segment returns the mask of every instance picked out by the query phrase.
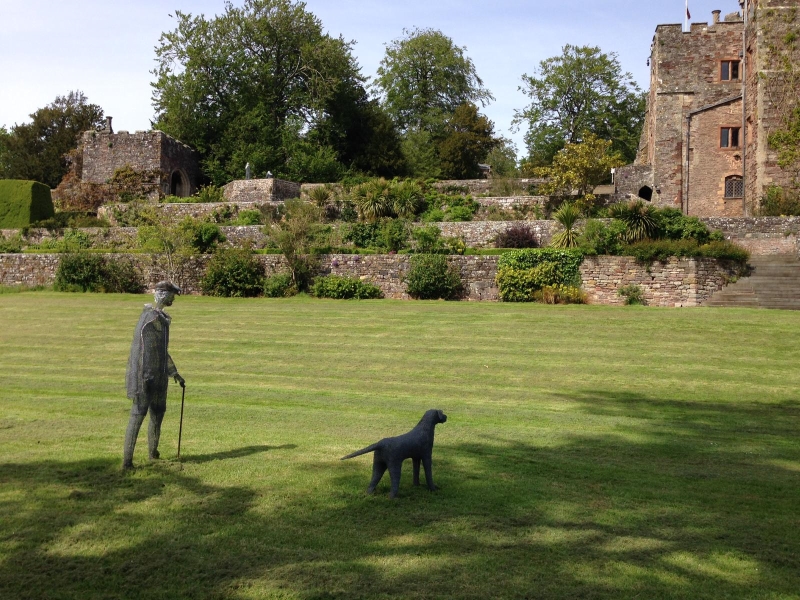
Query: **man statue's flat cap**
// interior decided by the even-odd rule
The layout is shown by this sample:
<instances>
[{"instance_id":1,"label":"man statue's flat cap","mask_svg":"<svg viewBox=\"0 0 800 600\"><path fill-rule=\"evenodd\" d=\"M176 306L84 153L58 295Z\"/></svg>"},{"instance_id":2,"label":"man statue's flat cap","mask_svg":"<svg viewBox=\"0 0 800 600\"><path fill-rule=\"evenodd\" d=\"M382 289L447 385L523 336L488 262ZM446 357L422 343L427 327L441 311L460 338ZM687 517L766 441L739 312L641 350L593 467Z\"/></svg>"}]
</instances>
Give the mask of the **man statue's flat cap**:
<instances>
[{"instance_id":1,"label":"man statue's flat cap","mask_svg":"<svg viewBox=\"0 0 800 600\"><path fill-rule=\"evenodd\" d=\"M178 295L182 292L180 288L171 282L167 281L161 281L156 284L155 289L157 291L166 291Z\"/></svg>"}]
</instances>

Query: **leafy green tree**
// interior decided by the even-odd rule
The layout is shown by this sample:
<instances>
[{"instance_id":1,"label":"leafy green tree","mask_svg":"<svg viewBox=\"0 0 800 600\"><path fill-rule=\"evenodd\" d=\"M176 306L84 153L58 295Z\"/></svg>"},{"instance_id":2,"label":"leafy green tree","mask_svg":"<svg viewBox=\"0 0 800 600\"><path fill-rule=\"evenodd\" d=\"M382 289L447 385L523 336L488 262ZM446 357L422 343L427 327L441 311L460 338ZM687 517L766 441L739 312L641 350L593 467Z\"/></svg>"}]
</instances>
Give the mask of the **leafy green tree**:
<instances>
[{"instance_id":1,"label":"leafy green tree","mask_svg":"<svg viewBox=\"0 0 800 600\"><path fill-rule=\"evenodd\" d=\"M484 86L471 59L465 55L466 48L455 45L453 40L437 29L404 30L404 37L393 41L388 45L374 85L380 93L385 108L403 132L411 128L431 131L463 103L478 103L483 106L494 98Z\"/></svg>"},{"instance_id":2,"label":"leafy green tree","mask_svg":"<svg viewBox=\"0 0 800 600\"><path fill-rule=\"evenodd\" d=\"M519 173L517 162L517 150L515 144L510 140L502 137L497 139L497 143L489 152L482 161L491 166L492 174L496 177L504 178L511 177L517 177Z\"/></svg>"},{"instance_id":3,"label":"leafy green tree","mask_svg":"<svg viewBox=\"0 0 800 600\"><path fill-rule=\"evenodd\" d=\"M646 97L633 80L631 74L623 71L616 53L605 54L598 47L565 45L561 55L541 61L534 75L523 75L524 85L519 88L531 99L531 104L521 111L516 111L514 122L517 126L525 124L529 127L525 139L529 155L528 162L531 167L546 166L566 143L575 144L582 141L584 132L591 132L603 138L613 140L613 149L621 154L625 162L632 162L636 155L646 107Z\"/></svg>"},{"instance_id":4,"label":"leafy green tree","mask_svg":"<svg viewBox=\"0 0 800 600\"><path fill-rule=\"evenodd\" d=\"M324 33L321 21L302 2L290 0L245 0L240 8L227 1L223 14L210 19L176 11L177 28L162 35L158 46L153 98L157 127L197 148L206 174L217 186L242 175L248 161L256 174L264 174L268 169L277 175L298 177L304 167L314 168L313 176L327 178L342 171L341 164L359 163L361 143L368 137L366 146L373 157L382 153L375 148L385 139L362 131L369 124L381 125L364 89L364 78L352 53L352 44Z\"/></svg>"},{"instance_id":5,"label":"leafy green tree","mask_svg":"<svg viewBox=\"0 0 800 600\"><path fill-rule=\"evenodd\" d=\"M539 189L541 194L567 196L575 193L586 202L591 203L594 199L593 190L610 176L610 170L623 164L623 159L619 153L612 150L613 143L602 139L591 133L584 133L581 137L583 141L576 143L569 143L554 156L551 166L534 169L534 175L548 180Z\"/></svg>"},{"instance_id":6,"label":"leafy green tree","mask_svg":"<svg viewBox=\"0 0 800 600\"><path fill-rule=\"evenodd\" d=\"M71 91L65 96L57 96L54 102L30 114L31 122L12 126L10 133L4 127L0 129L0 178L35 180L55 188L68 171L68 165L65 155L77 147L82 132L99 127L103 121L103 109L97 105L88 103L86 96L81 91Z\"/></svg>"},{"instance_id":7,"label":"leafy green tree","mask_svg":"<svg viewBox=\"0 0 800 600\"><path fill-rule=\"evenodd\" d=\"M459 106L445 124L443 137L438 144L438 151L443 177L453 179L472 179L480 176L479 161L486 157L490 151L501 142L494 137L493 123L486 117L478 113L477 105L467 103Z\"/></svg>"}]
</instances>

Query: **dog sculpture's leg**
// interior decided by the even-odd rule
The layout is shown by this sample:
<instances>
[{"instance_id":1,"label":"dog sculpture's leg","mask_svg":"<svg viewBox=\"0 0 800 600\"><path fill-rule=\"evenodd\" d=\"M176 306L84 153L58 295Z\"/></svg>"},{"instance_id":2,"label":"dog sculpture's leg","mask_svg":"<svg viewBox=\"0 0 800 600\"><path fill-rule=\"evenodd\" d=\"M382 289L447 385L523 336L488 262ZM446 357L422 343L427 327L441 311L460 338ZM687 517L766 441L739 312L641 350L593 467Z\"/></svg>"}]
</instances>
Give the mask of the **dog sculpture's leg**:
<instances>
[{"instance_id":1,"label":"dog sculpture's leg","mask_svg":"<svg viewBox=\"0 0 800 600\"><path fill-rule=\"evenodd\" d=\"M413 458L413 485L418 486L420 485L420 481L419 477L420 471L420 462L421 462L419 458Z\"/></svg>"},{"instance_id":2,"label":"dog sculpture's leg","mask_svg":"<svg viewBox=\"0 0 800 600\"><path fill-rule=\"evenodd\" d=\"M394 462L388 466L390 476L391 480L391 485L390 498L395 498L398 494L401 475L402 464L402 460Z\"/></svg>"},{"instance_id":3,"label":"dog sculpture's leg","mask_svg":"<svg viewBox=\"0 0 800 600\"><path fill-rule=\"evenodd\" d=\"M422 462L424 467L426 480L427 485L430 491L435 491L440 488L433 483L432 472L432 460L431 456L428 456L424 458L423 457Z\"/></svg>"},{"instance_id":4,"label":"dog sculpture's leg","mask_svg":"<svg viewBox=\"0 0 800 600\"><path fill-rule=\"evenodd\" d=\"M375 452L373 460L373 473L372 478L367 490L367 494L372 494L382 477L387 468L386 463L379 457L378 452Z\"/></svg>"}]
</instances>

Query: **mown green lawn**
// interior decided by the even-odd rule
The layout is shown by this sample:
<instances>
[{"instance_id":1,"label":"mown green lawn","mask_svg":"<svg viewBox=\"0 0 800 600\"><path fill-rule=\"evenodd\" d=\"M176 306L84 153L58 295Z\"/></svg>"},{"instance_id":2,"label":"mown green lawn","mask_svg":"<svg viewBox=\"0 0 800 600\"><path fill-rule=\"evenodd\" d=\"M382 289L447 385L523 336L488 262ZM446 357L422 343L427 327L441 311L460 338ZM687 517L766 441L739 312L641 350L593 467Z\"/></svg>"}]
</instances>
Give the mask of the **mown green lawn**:
<instances>
[{"instance_id":1,"label":"mown green lawn","mask_svg":"<svg viewBox=\"0 0 800 600\"><path fill-rule=\"evenodd\" d=\"M162 438L162 461L147 463L145 424L140 435L134 473L120 472L122 444L130 406L123 389L129 341L145 296L34 293L0 294L0 598L235 598L701 598L800 599L800 313L780 311L574 307L476 303L178 298L172 309L171 352L187 386L181 462L176 461L180 395L173 385ZM450 419L438 427L433 466L439 493L413 487L407 462L398 500L388 500L388 475L371 498L364 493L372 469L370 455L343 462L338 458L386 436L407 432L428 408L444 409Z\"/></svg>"}]
</instances>

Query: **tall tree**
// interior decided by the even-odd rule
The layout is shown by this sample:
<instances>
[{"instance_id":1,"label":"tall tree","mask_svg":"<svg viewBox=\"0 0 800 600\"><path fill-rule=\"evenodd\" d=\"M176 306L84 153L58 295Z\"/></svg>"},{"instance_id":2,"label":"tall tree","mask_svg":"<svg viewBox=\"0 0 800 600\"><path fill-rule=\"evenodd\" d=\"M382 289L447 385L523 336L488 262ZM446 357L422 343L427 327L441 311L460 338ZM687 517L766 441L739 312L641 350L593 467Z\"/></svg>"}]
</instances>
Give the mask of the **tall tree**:
<instances>
[{"instance_id":1,"label":"tall tree","mask_svg":"<svg viewBox=\"0 0 800 600\"><path fill-rule=\"evenodd\" d=\"M65 155L77 147L82 132L101 126L103 119L103 111L100 106L88 103L86 96L80 91L71 91L65 96L57 96L54 102L30 114L31 122L13 125L10 132L0 127L0 177L5 178L35 180L55 188L67 172L68 166Z\"/></svg>"},{"instance_id":2,"label":"tall tree","mask_svg":"<svg viewBox=\"0 0 800 600\"><path fill-rule=\"evenodd\" d=\"M494 98L484 86L471 59L465 54L466 48L455 45L453 40L437 29L404 30L405 37L394 40L388 45L374 85L381 95L382 101L387 111L403 131L413 128L431 130L438 126L462 104L473 103L483 106Z\"/></svg>"},{"instance_id":3,"label":"tall tree","mask_svg":"<svg viewBox=\"0 0 800 600\"><path fill-rule=\"evenodd\" d=\"M358 111L357 100L365 96L364 79L352 54L352 42L325 34L319 19L307 10L304 2L290 0L245 0L240 9L227 1L223 14L210 19L176 11L177 28L162 35L156 51L158 67L154 72L153 97L157 126L199 150L205 173L219 185L244 174L245 164L250 162L255 173L298 174L290 162L321 165L321 173L330 174L331 160L338 162L342 151L353 152L340 141L348 135L335 125L325 128L326 121L342 122L341 111Z\"/></svg>"},{"instance_id":4,"label":"tall tree","mask_svg":"<svg viewBox=\"0 0 800 600\"><path fill-rule=\"evenodd\" d=\"M490 151L501 142L494 137L493 124L486 116L480 115L476 106L470 103L460 105L447 121L444 130L444 135L438 143L438 150L443 177L454 179L468 179L480 177L479 162L487 156Z\"/></svg>"},{"instance_id":5,"label":"tall tree","mask_svg":"<svg viewBox=\"0 0 800 600\"><path fill-rule=\"evenodd\" d=\"M531 104L521 111L515 111L515 125L527 124L529 128L525 138L529 154L528 163L534 167L549 164L557 152L567 144L581 143L583 133L588 131L613 142L613 150L620 152L624 159L630 162L635 158L646 107L646 97L633 80L631 74L623 71L616 53L605 54L598 47L565 45L561 55L541 61L534 75L523 75L524 85L518 88L531 98Z\"/></svg>"}]
</instances>

